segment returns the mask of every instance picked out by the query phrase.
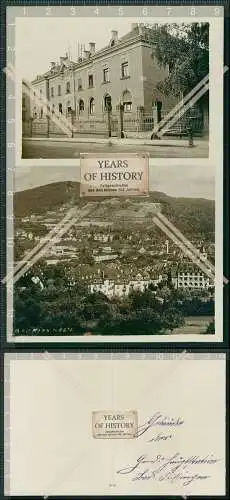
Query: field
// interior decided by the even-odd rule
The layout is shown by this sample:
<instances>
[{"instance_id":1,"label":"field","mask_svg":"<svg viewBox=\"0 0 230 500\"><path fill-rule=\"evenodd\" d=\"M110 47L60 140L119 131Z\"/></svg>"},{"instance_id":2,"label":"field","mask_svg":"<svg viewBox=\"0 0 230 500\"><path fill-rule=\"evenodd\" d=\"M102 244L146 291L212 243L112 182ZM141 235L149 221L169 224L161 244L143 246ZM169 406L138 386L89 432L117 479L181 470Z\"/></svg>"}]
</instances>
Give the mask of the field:
<instances>
[{"instance_id":1,"label":"field","mask_svg":"<svg viewBox=\"0 0 230 500\"><path fill-rule=\"evenodd\" d=\"M206 333L206 331L207 327L212 320L214 318L211 316L197 316L193 317L186 317L185 320L185 325L181 327L174 329L173 332L169 332L169 333L174 334L186 334L190 335L195 334L202 334Z\"/></svg>"}]
</instances>

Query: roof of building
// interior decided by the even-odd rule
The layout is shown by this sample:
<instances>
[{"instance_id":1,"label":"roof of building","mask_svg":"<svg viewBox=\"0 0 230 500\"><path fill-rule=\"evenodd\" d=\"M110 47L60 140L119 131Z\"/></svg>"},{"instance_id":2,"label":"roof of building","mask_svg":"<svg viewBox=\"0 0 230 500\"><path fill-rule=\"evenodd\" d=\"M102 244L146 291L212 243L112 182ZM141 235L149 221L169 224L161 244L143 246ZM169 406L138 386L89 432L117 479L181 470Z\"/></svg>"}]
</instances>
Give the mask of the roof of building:
<instances>
[{"instance_id":1,"label":"roof of building","mask_svg":"<svg viewBox=\"0 0 230 500\"><path fill-rule=\"evenodd\" d=\"M60 58L60 63L53 64L53 65L48 71L41 75L39 75L34 79L32 83L35 83L42 80L46 78L51 78L56 75L62 73L68 69L75 69L79 68L92 61L111 50L115 50L128 43L132 43L135 41L142 41L146 43L150 41L150 32L152 37L152 30L142 24L132 26L132 29L127 33L120 38L119 38L112 43L113 39L110 40L109 44L91 54L90 51L85 51L87 52L87 56L76 61L70 60L67 54L63 57Z\"/></svg>"}]
</instances>

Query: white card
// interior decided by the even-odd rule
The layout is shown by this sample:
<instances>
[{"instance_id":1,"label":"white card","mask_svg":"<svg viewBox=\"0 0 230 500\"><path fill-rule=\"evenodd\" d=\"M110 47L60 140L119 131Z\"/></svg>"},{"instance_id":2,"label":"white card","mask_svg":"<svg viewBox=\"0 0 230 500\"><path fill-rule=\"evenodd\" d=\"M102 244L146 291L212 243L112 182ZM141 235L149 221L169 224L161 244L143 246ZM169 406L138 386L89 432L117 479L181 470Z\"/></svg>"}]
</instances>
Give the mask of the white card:
<instances>
[{"instance_id":1,"label":"white card","mask_svg":"<svg viewBox=\"0 0 230 500\"><path fill-rule=\"evenodd\" d=\"M225 491L225 358L209 359L208 355L185 355L181 358L176 355L170 359L162 354L162 359L130 360L94 359L77 359L77 355L72 354L72 359L63 359L63 355L47 359L41 354L33 360L20 359L20 353L17 360L8 354L10 394L10 428L6 440L10 453L8 457L10 474L5 483L5 493L12 495L170 495L223 495Z\"/></svg>"}]
</instances>

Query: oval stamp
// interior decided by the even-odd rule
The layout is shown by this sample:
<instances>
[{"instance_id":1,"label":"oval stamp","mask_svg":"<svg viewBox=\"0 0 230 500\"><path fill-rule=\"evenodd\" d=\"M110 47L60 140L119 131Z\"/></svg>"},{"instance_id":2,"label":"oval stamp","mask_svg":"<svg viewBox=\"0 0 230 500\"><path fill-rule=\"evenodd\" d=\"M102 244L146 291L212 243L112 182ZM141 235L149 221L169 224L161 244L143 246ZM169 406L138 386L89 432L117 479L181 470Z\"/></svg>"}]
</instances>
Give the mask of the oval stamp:
<instances>
[{"instance_id":1,"label":"oval stamp","mask_svg":"<svg viewBox=\"0 0 230 500\"><path fill-rule=\"evenodd\" d=\"M113 438L124 439L131 438L135 438L137 433L138 421L137 410L117 411L112 410L112 411L107 410L105 411L92 411L92 430L94 438L106 438L110 439Z\"/></svg>"}]
</instances>

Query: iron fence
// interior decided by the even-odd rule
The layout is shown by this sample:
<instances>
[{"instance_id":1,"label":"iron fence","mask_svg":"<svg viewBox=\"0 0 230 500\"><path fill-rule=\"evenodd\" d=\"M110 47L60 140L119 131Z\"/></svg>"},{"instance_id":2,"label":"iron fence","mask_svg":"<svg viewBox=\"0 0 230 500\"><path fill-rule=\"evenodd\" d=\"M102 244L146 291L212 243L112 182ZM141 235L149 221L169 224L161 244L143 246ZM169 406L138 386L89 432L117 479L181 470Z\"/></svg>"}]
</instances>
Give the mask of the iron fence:
<instances>
[{"instance_id":1,"label":"iron fence","mask_svg":"<svg viewBox=\"0 0 230 500\"><path fill-rule=\"evenodd\" d=\"M124 112L122 118L118 111L113 111L110 113L95 114L87 116L76 115L64 118L64 122L72 133L72 138L82 134L93 135L101 135L105 137L113 136L121 137L121 131L124 137L142 137L150 139L156 123L152 113L138 112ZM196 110L189 110L183 116L179 117L175 124L165 129L164 136L177 136L182 137L191 135L196 136L202 136L204 132L204 116ZM52 118L43 117L28 120L22 122L22 133L24 137L42 137L63 136L67 135L58 124L53 121ZM165 118L170 110L163 110L161 119ZM60 118L60 125L62 121Z\"/></svg>"}]
</instances>

